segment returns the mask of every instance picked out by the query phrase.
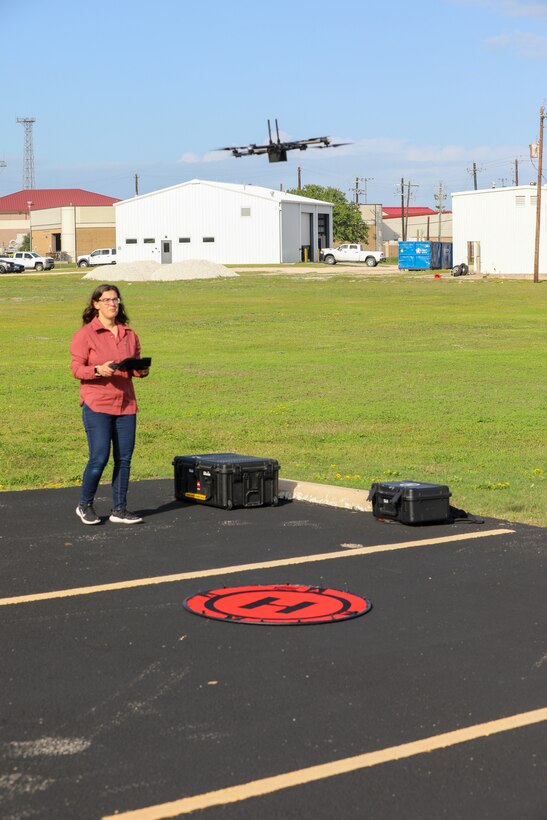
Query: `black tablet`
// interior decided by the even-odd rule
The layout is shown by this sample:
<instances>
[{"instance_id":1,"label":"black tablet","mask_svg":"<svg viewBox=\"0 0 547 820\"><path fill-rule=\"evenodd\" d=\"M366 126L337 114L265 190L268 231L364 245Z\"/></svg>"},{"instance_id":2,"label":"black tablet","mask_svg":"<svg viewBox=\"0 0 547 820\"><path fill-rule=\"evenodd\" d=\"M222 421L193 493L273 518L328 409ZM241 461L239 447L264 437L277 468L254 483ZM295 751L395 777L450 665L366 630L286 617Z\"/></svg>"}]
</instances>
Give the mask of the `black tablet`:
<instances>
[{"instance_id":1,"label":"black tablet","mask_svg":"<svg viewBox=\"0 0 547 820\"><path fill-rule=\"evenodd\" d=\"M129 357L117 363L113 363L110 367L114 370L128 371L131 370L143 370L149 368L151 365L151 357L137 358Z\"/></svg>"}]
</instances>

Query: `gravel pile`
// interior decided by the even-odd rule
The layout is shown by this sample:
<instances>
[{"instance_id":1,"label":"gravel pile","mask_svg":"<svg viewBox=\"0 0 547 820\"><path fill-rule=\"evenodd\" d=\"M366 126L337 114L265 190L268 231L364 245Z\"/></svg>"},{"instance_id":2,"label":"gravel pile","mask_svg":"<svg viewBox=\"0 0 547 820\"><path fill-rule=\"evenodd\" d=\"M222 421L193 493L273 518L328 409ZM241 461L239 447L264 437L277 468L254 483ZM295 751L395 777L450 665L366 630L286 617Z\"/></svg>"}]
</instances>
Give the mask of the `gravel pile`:
<instances>
[{"instance_id":1,"label":"gravel pile","mask_svg":"<svg viewBox=\"0 0 547 820\"><path fill-rule=\"evenodd\" d=\"M196 259L167 264L161 264L150 260L139 262L122 263L108 266L99 266L88 272L83 279L98 280L105 282L126 281L166 281L228 277L235 277L239 275L223 265L200 259Z\"/></svg>"}]
</instances>

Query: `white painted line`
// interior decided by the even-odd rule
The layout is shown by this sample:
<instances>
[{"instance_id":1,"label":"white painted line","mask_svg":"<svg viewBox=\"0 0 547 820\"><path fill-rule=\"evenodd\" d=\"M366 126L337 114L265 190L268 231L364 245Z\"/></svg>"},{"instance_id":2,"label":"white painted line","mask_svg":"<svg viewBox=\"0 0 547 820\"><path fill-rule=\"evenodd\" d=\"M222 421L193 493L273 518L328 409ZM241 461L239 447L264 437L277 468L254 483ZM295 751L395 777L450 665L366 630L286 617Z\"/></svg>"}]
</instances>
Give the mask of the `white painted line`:
<instances>
[{"instance_id":1,"label":"white painted line","mask_svg":"<svg viewBox=\"0 0 547 820\"><path fill-rule=\"evenodd\" d=\"M279 791L382 764L449 747L504 732L547 721L547 707L428 737L407 743L374 751L249 782L140 809L105 816L101 820L161 820L187 814L215 806L221 806L255 797L259 797Z\"/></svg>"},{"instance_id":2,"label":"white painted line","mask_svg":"<svg viewBox=\"0 0 547 820\"><path fill-rule=\"evenodd\" d=\"M338 559L404 549L479 539L513 533L513 529L498 529L472 533L461 533L456 535L411 541L393 544L383 544L356 549L300 556L255 563L230 566L145 578L110 583L99 585L31 594L0 599L0 606L6 606L53 599L72 597L132 588L224 575Z\"/></svg>"}]
</instances>

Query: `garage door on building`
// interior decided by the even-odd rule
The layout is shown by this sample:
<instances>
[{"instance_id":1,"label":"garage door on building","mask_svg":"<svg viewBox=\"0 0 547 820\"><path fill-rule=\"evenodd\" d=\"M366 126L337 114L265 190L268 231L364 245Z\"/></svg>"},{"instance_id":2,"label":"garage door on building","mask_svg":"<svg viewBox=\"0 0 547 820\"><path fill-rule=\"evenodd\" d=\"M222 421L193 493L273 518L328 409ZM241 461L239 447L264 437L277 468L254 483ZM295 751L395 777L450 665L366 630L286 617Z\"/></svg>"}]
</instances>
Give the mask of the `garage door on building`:
<instances>
[{"instance_id":1,"label":"garage door on building","mask_svg":"<svg viewBox=\"0 0 547 820\"><path fill-rule=\"evenodd\" d=\"M302 260L307 261L308 259L313 261L314 256L313 253L313 215L309 213L301 213L301 224Z\"/></svg>"}]
</instances>

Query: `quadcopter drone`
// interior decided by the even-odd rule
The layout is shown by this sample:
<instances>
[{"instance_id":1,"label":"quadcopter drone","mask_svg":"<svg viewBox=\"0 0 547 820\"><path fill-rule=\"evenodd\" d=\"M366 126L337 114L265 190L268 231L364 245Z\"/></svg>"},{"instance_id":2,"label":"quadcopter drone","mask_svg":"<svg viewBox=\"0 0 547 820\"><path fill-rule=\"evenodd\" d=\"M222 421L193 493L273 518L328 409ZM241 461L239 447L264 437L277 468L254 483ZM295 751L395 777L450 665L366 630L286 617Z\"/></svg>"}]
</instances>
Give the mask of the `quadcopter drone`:
<instances>
[{"instance_id":1,"label":"quadcopter drone","mask_svg":"<svg viewBox=\"0 0 547 820\"><path fill-rule=\"evenodd\" d=\"M276 142L272 138L270 120L268 120L269 144L263 145L251 144L247 146L232 146L221 148L215 150L231 151L234 157L238 157L263 154L267 153L269 162L287 162L287 151L297 149L301 151L306 150L309 145L316 148L338 147L349 143L333 143L330 137L318 137L301 140L287 141L281 141L279 133L278 122L276 118L275 123L277 138Z\"/></svg>"}]
</instances>

